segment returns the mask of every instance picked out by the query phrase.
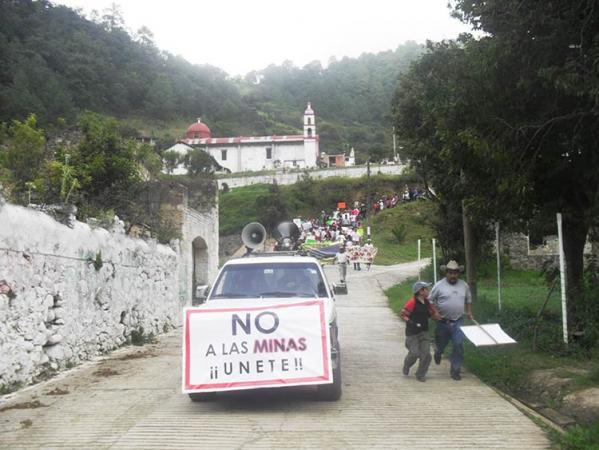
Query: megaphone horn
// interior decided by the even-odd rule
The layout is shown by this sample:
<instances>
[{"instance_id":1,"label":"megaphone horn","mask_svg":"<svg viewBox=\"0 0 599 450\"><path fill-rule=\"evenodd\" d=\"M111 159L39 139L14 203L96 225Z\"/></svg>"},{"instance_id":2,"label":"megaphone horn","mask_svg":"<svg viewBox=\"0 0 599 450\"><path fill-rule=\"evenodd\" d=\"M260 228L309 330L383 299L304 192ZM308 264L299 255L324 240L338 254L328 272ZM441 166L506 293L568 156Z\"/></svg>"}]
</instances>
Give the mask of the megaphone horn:
<instances>
[{"instance_id":1,"label":"megaphone horn","mask_svg":"<svg viewBox=\"0 0 599 450\"><path fill-rule=\"evenodd\" d=\"M301 234L300 230L295 223L291 222L281 222L273 232L273 237L279 242L286 238L290 239L294 243L298 240Z\"/></svg>"},{"instance_id":2,"label":"megaphone horn","mask_svg":"<svg viewBox=\"0 0 599 450\"><path fill-rule=\"evenodd\" d=\"M266 238L266 230L263 225L257 222L253 222L248 224L243 228L241 238L242 236L242 241L245 246L254 249L260 247L264 242Z\"/></svg>"}]
</instances>

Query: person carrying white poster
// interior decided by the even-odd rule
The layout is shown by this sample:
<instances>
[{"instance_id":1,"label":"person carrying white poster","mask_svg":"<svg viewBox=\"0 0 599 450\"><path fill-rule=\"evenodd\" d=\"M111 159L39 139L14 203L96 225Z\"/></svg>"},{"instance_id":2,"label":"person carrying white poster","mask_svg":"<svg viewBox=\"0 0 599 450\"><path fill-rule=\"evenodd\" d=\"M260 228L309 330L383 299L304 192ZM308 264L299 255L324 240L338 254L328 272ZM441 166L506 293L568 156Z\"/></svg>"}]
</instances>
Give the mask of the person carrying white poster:
<instances>
[{"instance_id":1,"label":"person carrying white poster","mask_svg":"<svg viewBox=\"0 0 599 450\"><path fill-rule=\"evenodd\" d=\"M499 324L488 324L480 325L478 322L474 321L476 325L470 326L462 326L461 329L467 338L476 346L492 346L504 344L512 344L517 342L502 330Z\"/></svg>"}]
</instances>

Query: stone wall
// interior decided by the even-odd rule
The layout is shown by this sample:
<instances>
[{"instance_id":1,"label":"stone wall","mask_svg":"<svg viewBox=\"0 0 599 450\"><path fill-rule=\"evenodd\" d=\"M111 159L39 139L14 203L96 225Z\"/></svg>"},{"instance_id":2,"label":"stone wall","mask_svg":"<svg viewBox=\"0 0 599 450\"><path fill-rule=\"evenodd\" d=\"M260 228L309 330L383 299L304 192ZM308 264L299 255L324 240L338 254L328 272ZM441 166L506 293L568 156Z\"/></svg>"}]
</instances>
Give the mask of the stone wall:
<instances>
[{"instance_id":1,"label":"stone wall","mask_svg":"<svg viewBox=\"0 0 599 450\"><path fill-rule=\"evenodd\" d=\"M501 241L503 254L507 256L509 261L510 267L520 270L541 270L549 260L558 265L558 253L551 248L548 248L547 251L542 251L530 252L529 239L527 235L518 233L507 234L501 236Z\"/></svg>"},{"instance_id":2,"label":"stone wall","mask_svg":"<svg viewBox=\"0 0 599 450\"><path fill-rule=\"evenodd\" d=\"M166 331L180 324L181 308L190 301L190 297L182 296L179 287L180 273L184 271L178 249L126 236L121 225L111 232L76 221L72 229L57 222L46 214L10 204L0 205L0 284L4 286L0 291L0 390L7 390L33 381L39 376L73 365L136 339L140 340Z\"/></svg>"},{"instance_id":3,"label":"stone wall","mask_svg":"<svg viewBox=\"0 0 599 450\"><path fill-rule=\"evenodd\" d=\"M367 174L367 168L364 166L356 166L352 167L346 167L317 170L288 172L283 171L279 171L275 173L262 175L220 178L217 182L220 190L225 182L230 189L256 184L269 184L276 180L279 185L287 185L297 183L307 172L313 179L319 179L333 177L343 177L358 178ZM379 173L397 175L401 174L405 166L403 165L371 165L371 174L375 175Z\"/></svg>"},{"instance_id":4,"label":"stone wall","mask_svg":"<svg viewBox=\"0 0 599 450\"><path fill-rule=\"evenodd\" d=\"M510 266L515 269L532 270L541 270L546 263L551 262L555 265L559 265L558 237L554 235L552 236L545 236L543 245L531 247L528 236L520 233L511 233L501 235L502 253L508 257ZM588 257L593 253L591 241L587 241L584 250L584 255Z\"/></svg>"}]
</instances>

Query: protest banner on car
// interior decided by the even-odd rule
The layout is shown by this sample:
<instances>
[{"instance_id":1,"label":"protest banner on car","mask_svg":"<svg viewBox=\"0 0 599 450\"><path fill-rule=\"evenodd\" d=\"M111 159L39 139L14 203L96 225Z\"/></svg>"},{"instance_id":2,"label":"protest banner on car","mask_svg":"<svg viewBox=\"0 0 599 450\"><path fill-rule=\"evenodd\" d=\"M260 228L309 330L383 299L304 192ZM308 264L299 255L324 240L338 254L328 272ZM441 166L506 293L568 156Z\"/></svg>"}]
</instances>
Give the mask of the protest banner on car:
<instances>
[{"instance_id":1,"label":"protest banner on car","mask_svg":"<svg viewBox=\"0 0 599 450\"><path fill-rule=\"evenodd\" d=\"M332 383L329 327L325 317L324 303L319 299L249 307L237 302L228 307L219 302L218 308L208 305L184 309L183 350L183 393L211 392L269 387L276 387Z\"/></svg>"}]
</instances>

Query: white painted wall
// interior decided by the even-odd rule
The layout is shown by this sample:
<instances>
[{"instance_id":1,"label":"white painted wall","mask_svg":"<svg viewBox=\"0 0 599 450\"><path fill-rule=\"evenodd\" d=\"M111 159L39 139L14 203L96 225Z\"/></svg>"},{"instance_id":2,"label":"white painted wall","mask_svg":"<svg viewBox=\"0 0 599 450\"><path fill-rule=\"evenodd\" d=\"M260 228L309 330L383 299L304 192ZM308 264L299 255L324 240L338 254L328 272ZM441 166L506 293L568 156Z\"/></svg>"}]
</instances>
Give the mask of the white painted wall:
<instances>
[{"instance_id":1,"label":"white painted wall","mask_svg":"<svg viewBox=\"0 0 599 450\"><path fill-rule=\"evenodd\" d=\"M316 153L315 141L297 142L279 142L248 144L235 144L205 147L205 150L220 164L233 172L258 171L272 169L278 167L295 167L299 168L312 167L316 166L316 162L315 151ZM266 159L266 148L271 148L272 159ZM225 161L222 157L224 149L227 153Z\"/></svg>"},{"instance_id":2,"label":"white painted wall","mask_svg":"<svg viewBox=\"0 0 599 450\"><path fill-rule=\"evenodd\" d=\"M134 332L157 335L180 325L183 306L191 304L194 274L193 242L197 237L206 243L205 253L195 268L202 281L214 281L218 268L218 207L202 213L187 207L186 201L173 211L182 213L182 240L171 247L126 236L121 222L112 232L76 221L73 229L57 222L46 214L19 206L4 204L0 195L0 280L5 280L15 296L0 294L0 388L11 388L30 383L41 374L63 369L126 344ZM102 262L101 267L94 267L94 262L99 254Z\"/></svg>"},{"instance_id":3,"label":"white painted wall","mask_svg":"<svg viewBox=\"0 0 599 450\"><path fill-rule=\"evenodd\" d=\"M0 386L10 386L20 383L28 383L45 371L60 369L113 349L125 343L133 331L158 334L179 325L184 299L179 298L178 285L179 258L176 251L167 246L128 237L122 232L110 232L101 228L92 229L86 224L77 221L73 230L42 213L6 203L0 210L0 280L5 280L15 294L14 298L0 294ZM94 267L93 262L101 254L102 267Z\"/></svg>"},{"instance_id":4,"label":"white painted wall","mask_svg":"<svg viewBox=\"0 0 599 450\"><path fill-rule=\"evenodd\" d=\"M275 179L278 184L283 185L293 184L300 180L305 174L305 171L299 171L287 172L279 171L273 174L253 176L236 177L218 178L219 189L221 189L224 182L231 189L255 184L272 183ZM350 167L334 168L318 170L310 170L306 172L313 178L318 179L332 177L343 177L358 178L367 174L367 168L364 166L354 166ZM383 165L379 166L371 165L371 173L374 175L378 173L397 175L401 174L406 165Z\"/></svg>"}]
</instances>

